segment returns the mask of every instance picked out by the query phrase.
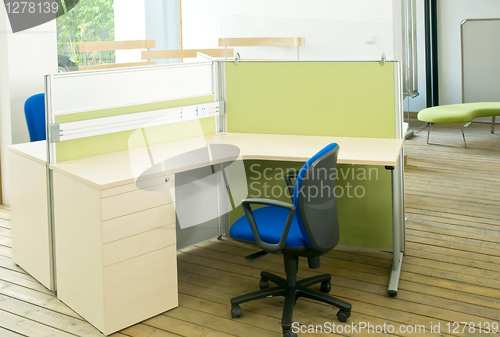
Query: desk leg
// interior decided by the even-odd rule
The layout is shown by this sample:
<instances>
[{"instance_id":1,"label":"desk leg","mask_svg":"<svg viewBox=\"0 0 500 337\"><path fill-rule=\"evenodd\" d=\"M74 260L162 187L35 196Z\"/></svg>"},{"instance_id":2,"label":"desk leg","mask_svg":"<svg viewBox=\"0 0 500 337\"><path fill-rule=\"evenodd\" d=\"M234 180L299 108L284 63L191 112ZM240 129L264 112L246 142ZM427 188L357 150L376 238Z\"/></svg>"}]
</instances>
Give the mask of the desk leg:
<instances>
[{"instance_id":1,"label":"desk leg","mask_svg":"<svg viewBox=\"0 0 500 337\"><path fill-rule=\"evenodd\" d=\"M397 167L387 168L391 169L392 191L392 199L393 245L393 263L388 288L388 294L392 297L397 296L397 293L401 270L404 253L404 244L405 240L404 227L404 192L402 168L402 160L401 155Z\"/></svg>"}]
</instances>

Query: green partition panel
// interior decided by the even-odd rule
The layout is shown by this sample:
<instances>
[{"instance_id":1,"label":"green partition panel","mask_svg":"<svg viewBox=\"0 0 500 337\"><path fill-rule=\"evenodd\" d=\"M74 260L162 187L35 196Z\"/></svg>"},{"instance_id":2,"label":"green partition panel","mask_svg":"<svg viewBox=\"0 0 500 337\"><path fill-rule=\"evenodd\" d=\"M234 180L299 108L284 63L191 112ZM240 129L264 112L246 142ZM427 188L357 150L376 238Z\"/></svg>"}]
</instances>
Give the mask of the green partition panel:
<instances>
[{"instance_id":1,"label":"green partition panel","mask_svg":"<svg viewBox=\"0 0 500 337\"><path fill-rule=\"evenodd\" d=\"M379 166L353 165L338 165L338 178L334 192L337 197L340 229L341 233L339 245L358 247L367 247L381 249L392 249L392 238L391 177L390 172ZM249 160L244 162L248 185L248 198L263 198L280 200L291 204L291 198L287 191L284 174L291 170L299 171L304 163L290 162L264 161ZM244 215L243 209L239 205L230 215L232 222Z\"/></svg>"},{"instance_id":2,"label":"green partition panel","mask_svg":"<svg viewBox=\"0 0 500 337\"><path fill-rule=\"evenodd\" d=\"M378 62L241 62L237 65L230 61L226 66L226 95L228 132L305 135L380 138L396 138L394 63L388 62L383 66ZM338 165L340 173L336 182L341 236L339 245L392 250L392 196L390 172L383 167L356 165ZM290 198L279 192L286 190L285 183L279 172L300 168L304 163L261 161L245 161L249 197L265 197L291 202ZM230 213L231 223L243 215L241 206ZM272 180L264 178L264 169L269 174L277 174ZM345 192L342 196L340 187ZM354 194L355 187L358 193Z\"/></svg>"},{"instance_id":3,"label":"green partition panel","mask_svg":"<svg viewBox=\"0 0 500 337\"><path fill-rule=\"evenodd\" d=\"M91 156L125 150L129 147L128 139L135 130L126 131L60 142L56 143L56 158L57 162L61 162ZM55 123L63 123L118 115L162 109L213 102L215 97L211 95L204 96L161 102L85 112L56 116ZM200 129L196 127L199 122L205 135L215 133L215 117L208 118L158 126L148 128L148 142L150 145L197 136L197 131Z\"/></svg>"},{"instance_id":4,"label":"green partition panel","mask_svg":"<svg viewBox=\"0 0 500 337\"><path fill-rule=\"evenodd\" d=\"M335 136L379 138L396 138L394 87L394 65L388 61L383 67L379 62L241 62L237 65L230 61L226 66L227 125L230 132Z\"/></svg>"}]
</instances>

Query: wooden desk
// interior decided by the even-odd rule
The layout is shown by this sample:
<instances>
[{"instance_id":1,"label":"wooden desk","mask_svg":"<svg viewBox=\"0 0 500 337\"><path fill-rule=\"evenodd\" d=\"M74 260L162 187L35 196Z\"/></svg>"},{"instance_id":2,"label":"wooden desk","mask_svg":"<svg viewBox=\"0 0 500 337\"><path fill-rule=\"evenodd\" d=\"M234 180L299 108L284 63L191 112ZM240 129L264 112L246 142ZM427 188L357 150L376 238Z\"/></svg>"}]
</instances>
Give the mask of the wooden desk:
<instances>
[{"instance_id":1,"label":"wooden desk","mask_svg":"<svg viewBox=\"0 0 500 337\"><path fill-rule=\"evenodd\" d=\"M53 280L52 257L49 227L47 193L47 166L46 145L44 141L9 146L10 183L11 195L11 216L12 222L13 260L47 288L54 291L52 284Z\"/></svg>"},{"instance_id":2,"label":"wooden desk","mask_svg":"<svg viewBox=\"0 0 500 337\"><path fill-rule=\"evenodd\" d=\"M131 163L129 151L121 151L113 153L49 165L53 175L55 256L58 297L100 330L108 334L170 309L177 306L177 290L174 194L172 188L175 173L216 163L212 161L201 161L184 165L168 172L159 172L148 177L149 186L164 187L163 191L150 192L138 189L134 178L137 174L132 167L144 163ZM242 159L272 160L305 162L320 149L331 142L340 144L338 163L396 166L400 157L403 140L306 136L239 134L218 134L150 146L150 152L157 163L210 144L229 144L239 147ZM400 234L403 224L397 222L393 216L394 256L393 279L399 280L399 272L402 259ZM19 146L10 150L16 153L23 150ZM18 224L13 212L13 228ZM12 198L13 205L18 201Z\"/></svg>"}]
</instances>

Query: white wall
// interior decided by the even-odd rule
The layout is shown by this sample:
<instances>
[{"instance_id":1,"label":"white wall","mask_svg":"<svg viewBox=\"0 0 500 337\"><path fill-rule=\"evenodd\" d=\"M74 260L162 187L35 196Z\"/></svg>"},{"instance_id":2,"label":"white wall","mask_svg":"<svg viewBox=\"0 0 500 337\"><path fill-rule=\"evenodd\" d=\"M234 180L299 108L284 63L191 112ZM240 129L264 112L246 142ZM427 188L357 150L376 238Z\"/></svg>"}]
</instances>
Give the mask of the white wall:
<instances>
[{"instance_id":1,"label":"white wall","mask_svg":"<svg viewBox=\"0 0 500 337\"><path fill-rule=\"evenodd\" d=\"M182 20L182 38L184 49L201 48L213 48L218 46L218 39L221 35L221 21L225 16L236 15L273 17L283 17L305 19L373 22L394 24L399 35L397 39L400 41L401 23L401 9L400 0L310 0L306 1L296 0L241 0L237 1L231 0L183 0L181 4ZM399 54L396 59L401 59Z\"/></svg>"},{"instance_id":2,"label":"white wall","mask_svg":"<svg viewBox=\"0 0 500 337\"><path fill-rule=\"evenodd\" d=\"M3 163L8 163L8 158L7 147L11 142L10 104L9 75L7 45L7 29L8 21L6 13L2 6L0 6L0 31L0 153L2 192L2 198L4 202L9 200L8 192L9 186L8 166Z\"/></svg>"},{"instance_id":3,"label":"white wall","mask_svg":"<svg viewBox=\"0 0 500 337\"><path fill-rule=\"evenodd\" d=\"M114 17L115 41L130 40L142 40L146 39L145 10L145 0L114 0L113 6L114 8ZM116 63L137 62L141 61L141 50L123 50L115 52L116 59Z\"/></svg>"},{"instance_id":4,"label":"white wall","mask_svg":"<svg viewBox=\"0 0 500 337\"><path fill-rule=\"evenodd\" d=\"M482 18L500 18L500 1L496 0L438 0L438 43L439 47L438 54L439 60L438 64L439 68L439 85L440 105L462 103L461 55L460 26L461 21L465 19Z\"/></svg>"},{"instance_id":5,"label":"white wall","mask_svg":"<svg viewBox=\"0 0 500 337\"><path fill-rule=\"evenodd\" d=\"M8 205L10 201L8 170L8 160L7 145L30 141L24 115L24 103L27 98L35 94L44 92L44 75L57 72L57 45L55 20L34 28L13 34L5 10L5 6L0 6L0 110L2 191L3 203Z\"/></svg>"},{"instance_id":6,"label":"white wall","mask_svg":"<svg viewBox=\"0 0 500 337\"><path fill-rule=\"evenodd\" d=\"M156 50L180 49L180 7L179 0L148 0L145 4L146 39L154 39L156 42ZM175 63L181 61L175 59L156 59L156 64Z\"/></svg>"}]
</instances>

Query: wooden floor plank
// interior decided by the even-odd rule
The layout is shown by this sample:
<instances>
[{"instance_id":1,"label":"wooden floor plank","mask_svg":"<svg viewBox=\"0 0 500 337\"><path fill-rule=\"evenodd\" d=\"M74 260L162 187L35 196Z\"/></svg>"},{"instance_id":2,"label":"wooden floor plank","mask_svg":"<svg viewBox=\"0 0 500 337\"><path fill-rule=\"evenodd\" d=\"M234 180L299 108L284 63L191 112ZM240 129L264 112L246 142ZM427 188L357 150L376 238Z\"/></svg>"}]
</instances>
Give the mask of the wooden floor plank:
<instances>
[{"instance_id":1,"label":"wooden floor plank","mask_svg":"<svg viewBox=\"0 0 500 337\"><path fill-rule=\"evenodd\" d=\"M9 228L2 227L0 224L0 236L3 236L11 238L12 237L11 234L11 229Z\"/></svg>"},{"instance_id":2,"label":"wooden floor plank","mask_svg":"<svg viewBox=\"0 0 500 337\"><path fill-rule=\"evenodd\" d=\"M13 261L12 258L7 257L3 256L0 255L0 268L3 268L15 271L26 274L26 272Z\"/></svg>"},{"instance_id":3,"label":"wooden floor plank","mask_svg":"<svg viewBox=\"0 0 500 337\"><path fill-rule=\"evenodd\" d=\"M11 259L12 257L12 248L3 246L0 246L0 256L6 257Z\"/></svg>"},{"instance_id":4,"label":"wooden floor plank","mask_svg":"<svg viewBox=\"0 0 500 337\"><path fill-rule=\"evenodd\" d=\"M201 318L199 323L195 317L195 323L189 321L189 318L185 319L183 316L181 320L174 317L170 317L169 315L159 315L154 317L143 322L145 324L171 333L176 334L183 336L194 337L198 336L213 337L226 337L235 336L232 334L223 332L209 328L205 324L201 324ZM175 309L170 312L174 312L178 310Z\"/></svg>"},{"instance_id":5,"label":"wooden floor plank","mask_svg":"<svg viewBox=\"0 0 500 337\"><path fill-rule=\"evenodd\" d=\"M53 295L53 293L42 285L32 277L29 275L13 271L6 269L0 269L0 282L2 281L15 284L24 287L41 292L46 294Z\"/></svg>"},{"instance_id":6,"label":"wooden floor plank","mask_svg":"<svg viewBox=\"0 0 500 337\"><path fill-rule=\"evenodd\" d=\"M47 294L33 290L28 288L5 282L0 282L0 295L4 295L10 297L23 301L57 312L76 318L81 318L77 314L62 302L53 295Z\"/></svg>"},{"instance_id":7,"label":"wooden floor plank","mask_svg":"<svg viewBox=\"0 0 500 337\"><path fill-rule=\"evenodd\" d=\"M41 337L71 337L76 335L64 332L56 328L45 325L18 315L13 314L0 309L0 326L11 331L21 334L21 335Z\"/></svg>"},{"instance_id":8,"label":"wooden floor plank","mask_svg":"<svg viewBox=\"0 0 500 337\"><path fill-rule=\"evenodd\" d=\"M31 336L23 335L22 335L18 333L8 330L4 328L0 327L0 336L5 337L29 337Z\"/></svg>"},{"instance_id":9,"label":"wooden floor plank","mask_svg":"<svg viewBox=\"0 0 500 337\"><path fill-rule=\"evenodd\" d=\"M21 316L33 321L39 322L47 326L56 327L61 331L79 336L89 336L101 337L105 336L87 322L80 318L76 318L53 311L22 301L6 296L0 295L0 310L1 310Z\"/></svg>"},{"instance_id":10,"label":"wooden floor plank","mask_svg":"<svg viewBox=\"0 0 500 337\"><path fill-rule=\"evenodd\" d=\"M2 236L0 234L0 245L7 247L12 247L12 239L10 237Z\"/></svg>"},{"instance_id":11,"label":"wooden floor plank","mask_svg":"<svg viewBox=\"0 0 500 337\"><path fill-rule=\"evenodd\" d=\"M172 333L155 327L143 324L137 324L129 328L122 330L121 332L123 336L136 337L178 337L182 335Z\"/></svg>"}]
</instances>

